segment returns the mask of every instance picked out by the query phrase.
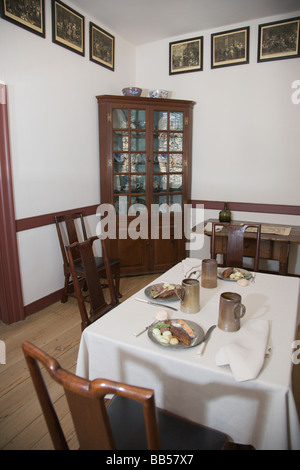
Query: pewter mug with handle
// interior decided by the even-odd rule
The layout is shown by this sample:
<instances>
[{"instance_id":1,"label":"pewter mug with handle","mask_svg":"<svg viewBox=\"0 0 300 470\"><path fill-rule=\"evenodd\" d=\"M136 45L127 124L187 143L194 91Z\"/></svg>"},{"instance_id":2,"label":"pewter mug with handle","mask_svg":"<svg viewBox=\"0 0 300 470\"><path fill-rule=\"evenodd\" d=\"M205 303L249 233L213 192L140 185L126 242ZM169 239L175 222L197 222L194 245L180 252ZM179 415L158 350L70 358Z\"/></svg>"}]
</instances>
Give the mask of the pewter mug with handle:
<instances>
[{"instance_id":1,"label":"pewter mug with handle","mask_svg":"<svg viewBox=\"0 0 300 470\"><path fill-rule=\"evenodd\" d=\"M177 296L181 302L180 306L180 310L185 313L196 313L200 311L200 285L198 279L184 279L181 286L177 284L174 289Z\"/></svg>"},{"instance_id":2,"label":"pewter mug with handle","mask_svg":"<svg viewBox=\"0 0 300 470\"><path fill-rule=\"evenodd\" d=\"M219 307L219 312L218 327L223 330L229 332L234 332L240 330L240 319L244 316L246 312L246 308L241 302L241 297L239 294L231 292L226 292L221 294L220 298Z\"/></svg>"}]
</instances>

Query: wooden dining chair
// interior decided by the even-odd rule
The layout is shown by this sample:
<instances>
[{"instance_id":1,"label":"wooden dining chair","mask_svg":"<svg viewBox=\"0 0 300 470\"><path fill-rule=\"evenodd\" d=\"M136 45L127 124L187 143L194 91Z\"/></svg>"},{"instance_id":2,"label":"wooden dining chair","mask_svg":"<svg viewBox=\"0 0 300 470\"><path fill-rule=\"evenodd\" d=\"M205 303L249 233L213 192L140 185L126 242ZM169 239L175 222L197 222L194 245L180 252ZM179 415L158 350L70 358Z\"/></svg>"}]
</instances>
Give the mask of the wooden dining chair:
<instances>
[{"instance_id":1,"label":"wooden dining chair","mask_svg":"<svg viewBox=\"0 0 300 470\"><path fill-rule=\"evenodd\" d=\"M253 446L247 446L231 443L224 433L202 426L155 407L154 390L103 379L87 380L62 369L58 361L29 342L25 341L22 346L25 357L55 450L68 450L68 445L46 385L40 366L43 365L54 381L63 387L78 439L80 450L138 450L142 449L157 450L163 449L182 450L234 450L239 449L246 450L253 450ZM105 394L114 394L107 407L105 400Z\"/></svg>"},{"instance_id":2,"label":"wooden dining chair","mask_svg":"<svg viewBox=\"0 0 300 470\"><path fill-rule=\"evenodd\" d=\"M229 223L221 222L212 222L211 251L211 256L214 260L216 257L216 252L215 248L216 244L216 226L223 226L227 228L227 249L225 257L226 257L225 265L229 267L243 268L244 244L244 238L245 232L248 227L252 227L256 228L256 248L254 260L254 271L258 272L259 266L259 254L261 234L261 224L245 224L237 225Z\"/></svg>"},{"instance_id":3,"label":"wooden dining chair","mask_svg":"<svg viewBox=\"0 0 300 470\"><path fill-rule=\"evenodd\" d=\"M87 233L83 215L81 212L77 212L67 215L63 214L54 216L61 251L63 260L63 267L65 279L64 286L62 293L61 302L67 302L69 294L73 287L73 281L71 278L71 272L69 262L66 251L66 247L80 241L76 227L76 222L78 221L81 228L83 240L87 240ZM120 260L116 259L108 259L113 273L115 287L117 295L120 299L122 296L119 291L120 275ZM82 283L84 282L82 264L80 256L74 247L72 251L77 276L81 279ZM95 257L95 260L99 276L106 276L106 272L103 257Z\"/></svg>"},{"instance_id":4,"label":"wooden dining chair","mask_svg":"<svg viewBox=\"0 0 300 470\"><path fill-rule=\"evenodd\" d=\"M98 236L93 236L82 242L78 242L66 247L68 259L76 296L81 316L81 323L82 331L89 325L113 308L119 303L114 284L112 272L106 250L104 239L101 239L103 259L110 295L110 302L108 303L105 299L103 291L103 287L100 280L97 266L93 251L93 244L95 240L99 240ZM81 260L81 264L88 291L89 314L86 307L87 298L83 296L79 278L78 277L78 265L75 264L76 260L73 256L74 252L79 254Z\"/></svg>"}]
</instances>

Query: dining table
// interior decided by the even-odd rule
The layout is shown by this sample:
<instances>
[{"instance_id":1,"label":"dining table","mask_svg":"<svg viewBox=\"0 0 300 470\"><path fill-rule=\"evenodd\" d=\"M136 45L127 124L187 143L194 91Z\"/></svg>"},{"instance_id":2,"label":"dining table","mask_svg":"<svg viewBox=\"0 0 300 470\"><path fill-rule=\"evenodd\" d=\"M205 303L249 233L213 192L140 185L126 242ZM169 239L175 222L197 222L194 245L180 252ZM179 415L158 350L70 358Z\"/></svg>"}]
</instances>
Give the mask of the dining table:
<instances>
[{"instance_id":1,"label":"dining table","mask_svg":"<svg viewBox=\"0 0 300 470\"><path fill-rule=\"evenodd\" d=\"M157 408L162 408L186 418L226 433L235 442L252 445L259 450L300 450L300 434L299 417L292 385L292 367L300 367L295 344L300 312L300 278L294 277L250 272L251 277L246 286L223 278L219 271L216 288L201 288L201 270L202 260L195 258L186 258L158 277L155 281L121 303L85 329L82 334L78 353L76 374L89 380L103 378L154 389ZM195 323L204 333L213 325L217 325L211 334L202 355L198 354L201 345L180 348L162 344L154 340L150 328L141 334L136 334L157 320L160 310L167 311L171 320L179 319ZM148 300L152 284L163 284L180 285L190 272L199 280L200 311L196 313L182 313L180 300L155 299L153 305L135 299ZM218 327L220 294L225 292L234 292L240 294L247 313L240 319L240 330L233 332L227 332ZM254 376L249 373L260 346L264 348ZM233 352L232 360L220 362L220 358L226 350ZM236 373L234 362L242 358L242 377ZM264 329L264 344L259 344L261 325Z\"/></svg>"}]
</instances>

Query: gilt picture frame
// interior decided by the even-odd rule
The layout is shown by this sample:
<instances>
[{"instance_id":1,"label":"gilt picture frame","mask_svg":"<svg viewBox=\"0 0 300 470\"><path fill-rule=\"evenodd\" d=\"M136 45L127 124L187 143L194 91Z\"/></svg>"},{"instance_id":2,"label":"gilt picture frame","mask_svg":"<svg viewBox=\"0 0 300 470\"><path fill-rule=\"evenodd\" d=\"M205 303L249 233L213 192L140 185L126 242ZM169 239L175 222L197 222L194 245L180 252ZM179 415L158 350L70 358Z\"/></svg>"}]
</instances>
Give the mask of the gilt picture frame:
<instances>
[{"instance_id":1,"label":"gilt picture frame","mask_svg":"<svg viewBox=\"0 0 300 470\"><path fill-rule=\"evenodd\" d=\"M257 61L261 62L285 59L296 58L300 58L300 17L288 19L259 25L258 38L258 56Z\"/></svg>"},{"instance_id":2,"label":"gilt picture frame","mask_svg":"<svg viewBox=\"0 0 300 470\"><path fill-rule=\"evenodd\" d=\"M65 48L83 56L85 55L85 17L59 0L52 0L52 41L57 44Z\"/></svg>"},{"instance_id":3,"label":"gilt picture frame","mask_svg":"<svg viewBox=\"0 0 300 470\"><path fill-rule=\"evenodd\" d=\"M169 75L179 74L199 71L203 71L203 36L184 40L176 41L169 43Z\"/></svg>"},{"instance_id":4,"label":"gilt picture frame","mask_svg":"<svg viewBox=\"0 0 300 470\"><path fill-rule=\"evenodd\" d=\"M249 50L250 30L250 26L212 34L211 37L211 68L213 69L223 67L247 64L249 63Z\"/></svg>"},{"instance_id":5,"label":"gilt picture frame","mask_svg":"<svg viewBox=\"0 0 300 470\"><path fill-rule=\"evenodd\" d=\"M45 38L45 9L44 0L33 0L25 7L24 2L20 2L9 0L0 0L0 10L2 18L35 34Z\"/></svg>"},{"instance_id":6,"label":"gilt picture frame","mask_svg":"<svg viewBox=\"0 0 300 470\"><path fill-rule=\"evenodd\" d=\"M115 64L115 37L106 31L90 21L90 27L89 31L90 37L90 61L102 66L114 72Z\"/></svg>"}]
</instances>

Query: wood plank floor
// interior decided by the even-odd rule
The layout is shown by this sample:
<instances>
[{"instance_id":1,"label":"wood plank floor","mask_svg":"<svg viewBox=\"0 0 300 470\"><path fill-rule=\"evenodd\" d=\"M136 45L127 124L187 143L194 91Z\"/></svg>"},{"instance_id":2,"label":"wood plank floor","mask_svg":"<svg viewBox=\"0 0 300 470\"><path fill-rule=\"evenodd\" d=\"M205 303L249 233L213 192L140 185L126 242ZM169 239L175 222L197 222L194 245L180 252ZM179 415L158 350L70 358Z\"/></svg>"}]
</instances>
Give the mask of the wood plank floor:
<instances>
[{"instance_id":1,"label":"wood plank floor","mask_svg":"<svg viewBox=\"0 0 300 470\"><path fill-rule=\"evenodd\" d=\"M0 322L0 340L4 341L6 346L6 364L0 364L0 450L39 450L54 449L34 390L21 347L22 341L26 340L30 341L58 360L63 368L75 372L78 349L81 335L80 317L76 299L71 297L66 304L58 302L47 308L30 316L23 321L8 325ZM78 449L78 444L66 402L61 388L45 375L45 380L49 385L49 389L69 445L71 449ZM157 275L121 278L120 289L123 295L122 302L155 279Z\"/></svg>"},{"instance_id":2,"label":"wood plank floor","mask_svg":"<svg viewBox=\"0 0 300 470\"><path fill-rule=\"evenodd\" d=\"M75 372L78 349L81 334L80 319L76 300L71 296L66 304L57 303L29 317L25 320L11 325L6 325L0 322L0 339L6 343L6 365L0 364L0 450L39 450L54 449L28 372L21 348L21 341L28 340L55 357L63 367L70 371ZM53 400L69 445L71 449L77 449L78 445L68 408L61 388L50 379L45 376ZM155 279L157 275L122 278L120 288L123 295L122 302ZM293 369L293 381L298 410L300 410L300 364ZM298 331L298 340L300 336Z\"/></svg>"}]
</instances>

